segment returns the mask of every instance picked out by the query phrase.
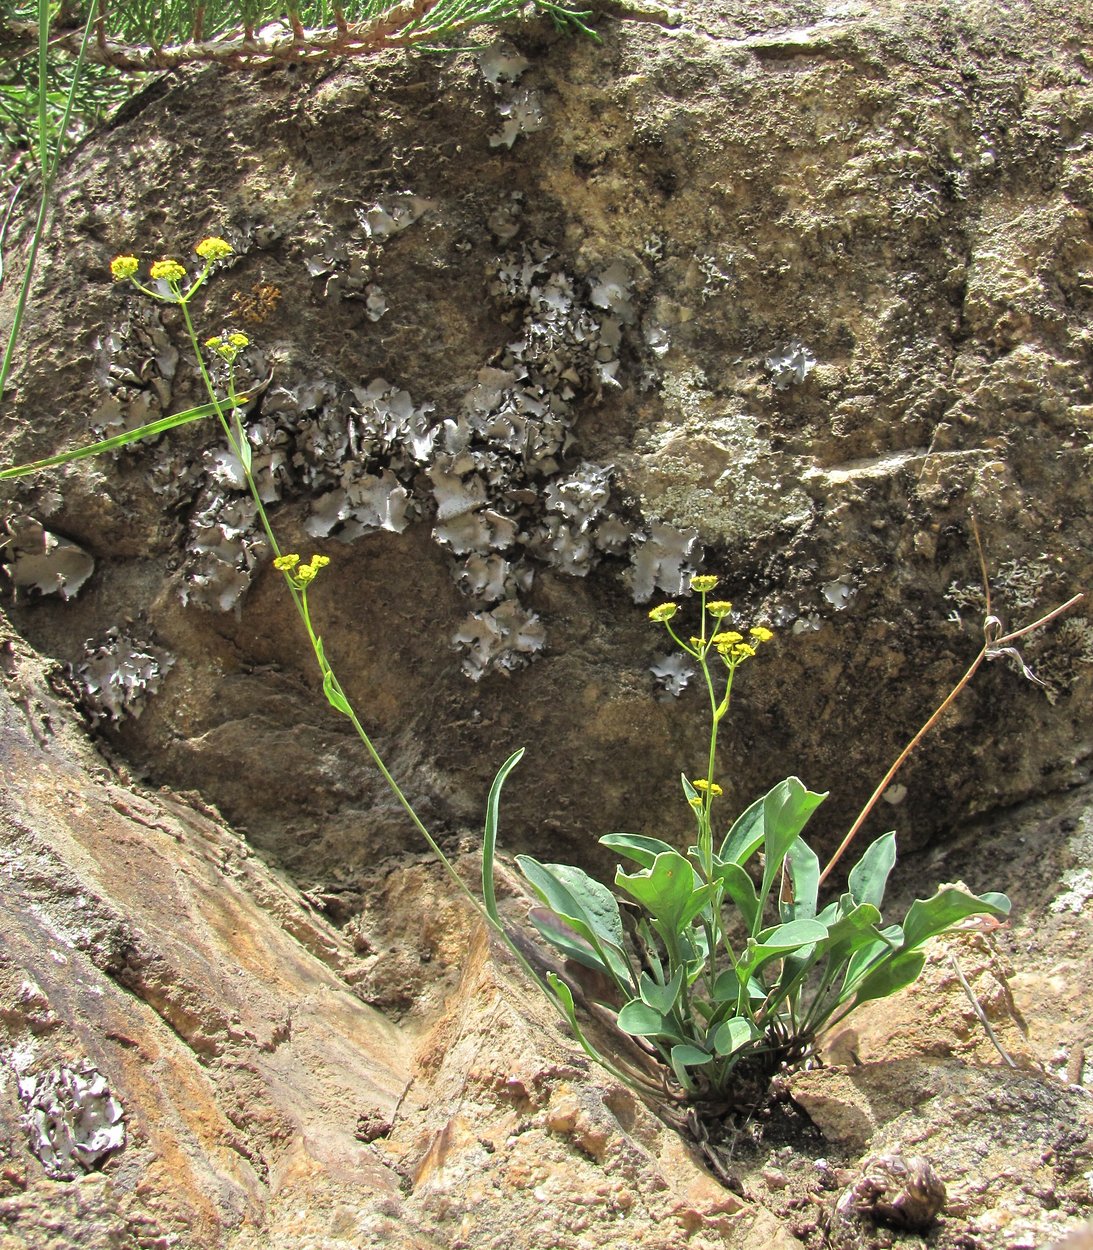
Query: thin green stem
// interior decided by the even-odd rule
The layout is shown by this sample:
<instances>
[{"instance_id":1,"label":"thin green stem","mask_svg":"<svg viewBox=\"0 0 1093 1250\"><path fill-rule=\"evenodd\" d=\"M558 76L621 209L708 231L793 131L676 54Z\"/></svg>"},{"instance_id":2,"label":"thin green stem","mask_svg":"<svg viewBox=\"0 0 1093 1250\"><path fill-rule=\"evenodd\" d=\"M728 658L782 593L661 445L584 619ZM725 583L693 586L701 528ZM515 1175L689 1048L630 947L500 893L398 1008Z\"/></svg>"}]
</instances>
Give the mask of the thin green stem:
<instances>
[{"instance_id":1,"label":"thin green stem","mask_svg":"<svg viewBox=\"0 0 1093 1250\"><path fill-rule=\"evenodd\" d=\"M37 100L38 122L38 152L43 191L43 200L45 200L50 174L48 123L48 92L47 85L49 32L51 23L50 0L38 0L38 77Z\"/></svg>"},{"instance_id":2,"label":"thin green stem","mask_svg":"<svg viewBox=\"0 0 1093 1250\"><path fill-rule=\"evenodd\" d=\"M799 1032L804 1035L814 1034L823 1026L830 1015L838 1006L838 996L832 1005L827 1002L830 990L839 972L845 969L845 960L836 965L829 955L825 962L824 970L818 987L806 1012L803 1025Z\"/></svg>"},{"instance_id":3,"label":"thin green stem","mask_svg":"<svg viewBox=\"0 0 1093 1250\"><path fill-rule=\"evenodd\" d=\"M48 67L49 15L49 0L39 0L38 110L39 126L39 158L42 180L38 210L11 326L0 365L0 401L2 401L14 360L15 348L20 334L51 201L52 188L63 148L63 139L69 127L78 85L94 20L95 6L90 5L55 148L50 156L48 143L46 71Z\"/></svg>"},{"instance_id":4,"label":"thin green stem","mask_svg":"<svg viewBox=\"0 0 1093 1250\"><path fill-rule=\"evenodd\" d=\"M498 935L532 981L540 987L559 1012L573 1023L563 998L552 985L542 979L500 923L476 897L416 812L411 802L391 773L351 704L325 655L321 640L315 631L311 620L306 587L298 587L287 569L281 572L305 630L323 681L324 692L329 702L348 719L373 764L417 831L441 864L448 877L492 931ZM205 387L230 447L239 460L262 528L276 560L281 552L252 470L247 437L239 407L232 407L232 422L228 419L205 361L189 309L189 302L211 272L210 263L183 295L177 284L170 284L174 298L181 310L186 331ZM638 1078L630 1077L598 1053L577 1028L576 1032L581 1046L602 1066L634 1088L644 1088ZM235 401L234 371L229 369L229 400ZM164 298L153 292L147 292L157 299Z\"/></svg>"}]
</instances>

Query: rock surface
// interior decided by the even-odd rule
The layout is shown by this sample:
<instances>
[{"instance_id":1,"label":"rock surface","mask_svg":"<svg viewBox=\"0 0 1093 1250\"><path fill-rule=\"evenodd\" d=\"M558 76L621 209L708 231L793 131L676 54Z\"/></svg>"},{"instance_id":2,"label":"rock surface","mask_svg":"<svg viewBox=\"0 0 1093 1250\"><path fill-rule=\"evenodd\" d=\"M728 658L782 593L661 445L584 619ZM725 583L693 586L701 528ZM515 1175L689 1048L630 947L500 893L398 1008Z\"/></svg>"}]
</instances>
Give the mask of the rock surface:
<instances>
[{"instance_id":1,"label":"rock surface","mask_svg":"<svg viewBox=\"0 0 1093 1250\"><path fill-rule=\"evenodd\" d=\"M528 67L510 84L487 54L250 77L201 71L145 94L68 164L9 408L4 458L23 461L203 399L175 317L108 280L111 255L184 254L203 233L227 233L241 254L196 312L201 336L237 323L254 339L242 375L272 379L248 415L283 544L333 556L313 604L329 653L395 769L441 834L474 824L492 773L517 745L533 747L509 796L509 845L586 855L591 835L627 827L639 810L650 827L673 828L680 763L703 755L698 691L657 702L652 667L669 648L644 615L695 564L719 574L743 621L774 624L779 640L739 685L736 733L723 743L736 806L792 771L834 794L816 824L827 836L844 828L886 766L979 649L984 603L970 519L978 517L999 616L1021 626L1088 584L1090 567L1088 319L1091 246L1085 5L798 4L696 6L680 27L606 19L604 46L514 32ZM356 745L317 702L296 626L215 432L201 423L109 461L86 462L19 490L19 511L95 557L96 573L69 601L22 591L13 619L39 649L78 666L138 610L134 647L176 657L157 690L117 728L118 746L156 782L197 789L298 878L322 888L402 848L406 832ZM1088 775L1091 630L1082 609L1021 645L1047 690L991 664L910 764L886 814L908 846L966 816L1074 784ZM526 88L542 102L543 127L495 146L499 105ZM366 292L378 283L388 310L374 321ZM642 770L617 767L638 749Z\"/></svg>"},{"instance_id":2,"label":"rock surface","mask_svg":"<svg viewBox=\"0 0 1093 1250\"><path fill-rule=\"evenodd\" d=\"M997 615L1018 628L1090 584L1091 552L1089 329L1093 191L1087 52L1093 17L1086 3L734 3L690 6L681 23L604 17L602 47L520 27L501 50L253 76L196 71L156 83L68 161L0 437L3 463L31 460L203 400L177 319L108 281L111 256L184 254L203 234L226 234L240 256L210 284L199 331L247 330L248 424L283 547L331 555L312 611L341 680L427 823L453 851L473 850L491 775L516 745L531 748L505 793L503 846L608 869L596 835L623 828L684 841L677 774L703 769L702 699L663 690L663 638L645 618L695 567L720 574L742 622L771 624L778 640L741 674L723 760L734 808L790 772L834 792L815 823L832 846L887 765L977 653L985 607L971 517L978 518ZM894 1244L888 1231L831 1223L864 1153L927 1156L951 1194L932 1246L989 1249L1044 1244L1090 1213L1088 1079L1093 630L1086 605L1020 644L1042 687L1000 662L986 667L904 772L874 826L896 825L904 852L894 888L910 898L948 879L1014 896L1014 924L938 951L923 982L900 1002L855 1018L830 1043L829 1068L801 1074L765 1122L736 1141L676 1133L593 1069L486 942L320 694L230 460L205 424L3 490L10 515L4 663L0 1029L0 1250L124 1247L265 1250L361 1246L668 1247ZM29 1149L27 1083L62 1071L101 1074L125 1112L126 1145L76 1181L52 1177ZM15 224L4 257L17 270L29 227ZM100 757L73 718L73 697L99 732ZM92 1132L71 1108L65 1132Z\"/></svg>"}]
</instances>

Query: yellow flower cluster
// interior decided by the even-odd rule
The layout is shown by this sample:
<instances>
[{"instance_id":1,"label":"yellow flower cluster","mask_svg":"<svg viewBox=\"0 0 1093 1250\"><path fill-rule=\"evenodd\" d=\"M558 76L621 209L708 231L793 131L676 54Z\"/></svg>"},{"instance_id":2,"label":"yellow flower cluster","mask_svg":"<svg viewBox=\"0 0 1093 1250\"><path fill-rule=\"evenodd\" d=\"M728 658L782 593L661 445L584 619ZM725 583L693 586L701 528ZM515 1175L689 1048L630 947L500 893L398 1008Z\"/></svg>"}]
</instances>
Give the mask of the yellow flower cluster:
<instances>
[{"instance_id":1,"label":"yellow flower cluster","mask_svg":"<svg viewBox=\"0 0 1093 1250\"><path fill-rule=\"evenodd\" d=\"M709 792L711 796L716 797L723 794L723 790L721 786L716 783L701 778L692 781L692 787L699 792Z\"/></svg>"},{"instance_id":2,"label":"yellow flower cluster","mask_svg":"<svg viewBox=\"0 0 1093 1250\"><path fill-rule=\"evenodd\" d=\"M211 236L199 241L194 250L199 257L210 263L223 260L232 255L234 250L228 242L220 237ZM187 272L184 266L175 260L163 259L153 262L150 268L150 276L153 281L165 281L176 286L186 278ZM139 269L139 259L131 255L119 255L112 260L110 266L111 275L116 282L134 279Z\"/></svg>"},{"instance_id":3,"label":"yellow flower cluster","mask_svg":"<svg viewBox=\"0 0 1093 1250\"><path fill-rule=\"evenodd\" d=\"M116 281L125 281L135 276L139 268L139 261L135 256L124 255L113 258L110 267L112 277Z\"/></svg>"},{"instance_id":4,"label":"yellow flower cluster","mask_svg":"<svg viewBox=\"0 0 1093 1250\"><path fill-rule=\"evenodd\" d=\"M230 244L222 238L213 236L203 239L195 247L195 253L203 259L212 262L225 259L232 254L234 250Z\"/></svg>"},{"instance_id":5,"label":"yellow flower cluster","mask_svg":"<svg viewBox=\"0 0 1093 1250\"><path fill-rule=\"evenodd\" d=\"M719 649L739 643L743 641L743 635L735 631L723 631L716 634L711 638L711 642Z\"/></svg>"},{"instance_id":6,"label":"yellow flower cluster","mask_svg":"<svg viewBox=\"0 0 1093 1250\"><path fill-rule=\"evenodd\" d=\"M758 646L771 640L775 636L771 630L763 626L751 626L747 638L740 632L718 628L712 635L690 636L689 645L679 644L697 658L707 655L711 648L715 649L727 665L733 669L740 663L755 656ZM669 601L654 608L647 615L651 621L667 625L678 613L678 604ZM733 610L733 604L725 599L705 602L704 607L720 626ZM711 575L697 575L690 580L690 589L704 595L717 588L718 579Z\"/></svg>"},{"instance_id":7,"label":"yellow flower cluster","mask_svg":"<svg viewBox=\"0 0 1093 1250\"><path fill-rule=\"evenodd\" d=\"M330 558L323 555L313 555L309 563L301 564L299 554L292 553L277 557L274 561L274 567L285 574L298 590L303 590L314 580L320 570L330 564Z\"/></svg>"},{"instance_id":8,"label":"yellow flower cluster","mask_svg":"<svg viewBox=\"0 0 1093 1250\"><path fill-rule=\"evenodd\" d=\"M690 587L695 593L705 594L715 589L718 583L718 577L711 575L699 575L692 578L690 582Z\"/></svg>"},{"instance_id":9,"label":"yellow flower cluster","mask_svg":"<svg viewBox=\"0 0 1093 1250\"><path fill-rule=\"evenodd\" d=\"M186 278L186 270L184 266L175 260L163 259L153 262L150 268L150 277L155 281L161 280L173 285L181 283Z\"/></svg>"},{"instance_id":10,"label":"yellow flower cluster","mask_svg":"<svg viewBox=\"0 0 1093 1250\"><path fill-rule=\"evenodd\" d=\"M754 626L749 629L750 642L746 642L738 632L728 632L714 636L713 641L720 655L733 667L744 660L754 657L758 646L771 640L775 636L771 630L762 626Z\"/></svg>"},{"instance_id":11,"label":"yellow flower cluster","mask_svg":"<svg viewBox=\"0 0 1093 1250\"><path fill-rule=\"evenodd\" d=\"M234 362L242 350L249 346L250 340L244 333L236 332L224 332L205 341L205 348L218 355L230 364Z\"/></svg>"}]
</instances>

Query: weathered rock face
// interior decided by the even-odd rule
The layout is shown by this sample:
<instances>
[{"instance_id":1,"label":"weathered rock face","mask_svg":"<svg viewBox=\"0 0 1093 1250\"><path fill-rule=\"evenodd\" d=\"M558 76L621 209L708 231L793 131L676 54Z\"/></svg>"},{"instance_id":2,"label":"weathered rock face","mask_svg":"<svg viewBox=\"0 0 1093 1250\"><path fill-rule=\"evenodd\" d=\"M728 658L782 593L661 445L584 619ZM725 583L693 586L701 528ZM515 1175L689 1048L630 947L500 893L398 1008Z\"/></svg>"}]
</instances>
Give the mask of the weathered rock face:
<instances>
[{"instance_id":1,"label":"weathered rock face","mask_svg":"<svg viewBox=\"0 0 1093 1250\"><path fill-rule=\"evenodd\" d=\"M1018 925L998 939L1023 961L1011 994L995 937L971 933L937 947L922 981L896 1004L860 1015L828 1045L830 1067L797 1075L772 1118L749 1131L679 1133L585 1059L507 956L491 947L436 867L409 860L370 885L353 925L340 931L267 866L211 812L171 794L136 790L102 767L43 678L41 664L22 645L7 648L2 705L4 907L0 914L0 1238L4 1250L143 1248L302 1250L555 1245L560 1250L891 1245L891 1233L858 1208L877 1175L929 1165L947 1188L936 1245L1035 1246L1088 1214L1093 1137L1083 1059L1088 1039L1089 968L1057 953L1088 950L1091 920L1083 911L1075 859L1085 851L1093 805L1077 797L1048 824L1033 810L993 845L1013 866ZM975 829L957 859L986 835ZM386 1002L386 1017L360 999ZM505 898L515 924L520 899Z\"/></svg>"},{"instance_id":2,"label":"weathered rock face","mask_svg":"<svg viewBox=\"0 0 1093 1250\"><path fill-rule=\"evenodd\" d=\"M699 692L657 703L651 666L670 649L639 608L676 591L689 566L718 572L743 621L776 625L779 641L740 677L735 733L724 754L737 806L789 771L835 792L820 823L837 831L978 648L984 606L970 520L978 515L999 615L1023 624L1088 582L1090 542L1087 357L1090 171L1083 138L1090 104L1075 6L820 6L698 8L680 27L608 22L606 46L514 34L521 51L249 77L202 72L150 92L69 163L12 401L6 458L29 458L203 399L176 317L108 280L111 255L183 253L205 232L227 233L241 253L197 314L202 336L234 323L255 340L242 373L271 380L247 417L282 542L334 555L313 607L329 653L394 767L441 833L476 824L491 773L516 745L533 747L509 795L508 843L588 854L590 835L636 824L668 833L680 825L676 778L704 759ZM95 556L96 572L69 601L24 590L15 619L40 648L73 663L138 610L145 618L125 645L175 656L141 720L119 726L120 748L155 780L200 790L266 850L317 885L401 848L406 834L359 750L315 699L299 633L214 428L203 424L28 488L18 507ZM1079 781L1089 748L1090 627L1080 612L1026 647L1054 702L999 663L984 673L906 773L907 804L888 813L906 842L942 831L965 815Z\"/></svg>"},{"instance_id":3,"label":"weathered rock face","mask_svg":"<svg viewBox=\"0 0 1093 1250\"><path fill-rule=\"evenodd\" d=\"M27 461L204 400L177 316L108 281L111 256L183 254L204 234L227 235L239 257L208 284L198 332L246 329L247 424L281 546L333 557L312 594L313 616L341 680L424 819L451 846L477 834L491 774L515 746L531 748L504 796L505 847L596 863L595 835L622 828L685 841L677 776L704 772L703 700L693 684L673 698L664 637L645 615L699 569L718 573L741 622L771 624L778 639L741 671L722 760L734 809L789 772L833 793L816 826L832 844L890 761L979 650L985 606L971 518L978 517L997 614L1016 628L1090 584L1089 316L1093 194L1087 5L878 3L694 6L679 24L605 18L603 47L524 29L480 53L245 77L209 71L163 80L68 162L0 441L0 460ZM813 1169L806 1155L743 1173L747 1202L713 1184L668 1128L584 1068L484 947L360 749L321 700L296 621L215 427L198 423L126 452L10 488L11 663L4 726L4 846L14 883L0 964L5 1170L0 1246L106 1245L280 1246L541 1244L549 1222L561 1247L765 1244L851 1234L800 1215L852 1186L854 1153L936 1138L962 1104L1015 1129L1035 1118L1035 1193L980 1191L964 1138L939 1151L964 1203L952 1232L1001 1247L1079 1219L1085 1128L1050 1141L1052 1125L1085 1117L1081 1096L1024 1069L1009 1078L945 965L932 969L930 1024L901 1049L884 1033L835 1080L810 1073L798 1092L844 1154L845 1174ZM1088 986L1079 965L1090 896L1063 791L1088 779L1093 633L1083 606L1021 646L1043 689L999 663L987 667L908 767L883 814L907 847L932 845L899 887L925 893L942 876L1013 893L1023 919L1005 948L1023 952L1011 982L1030 1035L1018 1046L1010 993L988 960L965 971L1014 1058L1081 1081ZM48 1177L20 1121L78 1095L115 1132L98 1072L126 1112L127 1146L77 1183ZM102 774L30 650L62 664L124 779ZM1051 807L1038 825L992 816L1033 795ZM189 800L130 789L126 770ZM991 1112L988 1089L997 1079L1013 1096ZM949 836L979 815L974 846Z\"/></svg>"}]
</instances>

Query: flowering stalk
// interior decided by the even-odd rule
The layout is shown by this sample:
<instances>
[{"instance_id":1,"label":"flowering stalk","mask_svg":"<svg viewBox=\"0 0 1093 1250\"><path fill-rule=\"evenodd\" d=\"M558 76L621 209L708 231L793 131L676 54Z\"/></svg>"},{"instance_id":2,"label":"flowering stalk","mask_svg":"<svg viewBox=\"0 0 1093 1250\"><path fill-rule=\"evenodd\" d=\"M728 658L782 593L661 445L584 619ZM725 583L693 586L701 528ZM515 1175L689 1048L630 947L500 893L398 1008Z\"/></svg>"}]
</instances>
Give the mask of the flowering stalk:
<instances>
[{"instance_id":1,"label":"flowering stalk","mask_svg":"<svg viewBox=\"0 0 1093 1250\"><path fill-rule=\"evenodd\" d=\"M588 1055L621 1081L646 1093L659 1092L659 1086L651 1086L647 1076L613 1063L596 1050L577 1026L571 992L551 973L545 982L502 926L491 888L484 905L475 896L418 815L407 796L392 775L360 720L326 657L321 637L314 631L307 595L319 572L329 564L329 556L314 555L304 564L297 553L282 553L266 511L253 471L251 446L240 414L247 397L236 394L234 365L249 345L248 337L237 331L225 331L204 340L205 351L227 365L227 404L220 397L208 368L188 306L219 263L229 259L233 250L225 240L213 237L202 240L194 250L205 264L190 282L185 265L166 258L150 265L151 286L136 279L141 265L135 256L118 256L110 266L115 281L128 281L149 298L179 307L204 385L231 451L238 458L263 531L304 628L321 675L324 696L333 708L348 719L381 776L452 881L491 930L497 933L522 968L561 1014L573 1025L579 1042ZM501 779L521 753L505 764L491 793L490 804L493 808Z\"/></svg>"},{"instance_id":2,"label":"flowering stalk","mask_svg":"<svg viewBox=\"0 0 1093 1250\"><path fill-rule=\"evenodd\" d=\"M191 282L186 267L172 258L152 262L149 271L152 286L137 279L141 262L134 256L120 256L111 261L111 274L116 281L127 281L152 300L178 306L206 390L230 448L239 461L265 537L306 632L321 675L324 694L331 706L347 717L384 780L417 829L458 887L481 913L482 907L449 861L386 766L381 756L355 713L325 655L321 638L313 629L306 592L321 569L330 562L327 556L313 556L309 563L301 564L299 555L282 553L261 497L253 472L251 449L239 410L243 399L236 394L234 376L235 364L250 342L243 333L230 331L205 339L205 350L228 365L227 404L220 398L208 368L188 306L218 265L234 254L231 245L221 238L209 237L197 244L194 251L204 263ZM490 918L491 927L499 928Z\"/></svg>"},{"instance_id":3,"label":"flowering stalk","mask_svg":"<svg viewBox=\"0 0 1093 1250\"><path fill-rule=\"evenodd\" d=\"M700 870L709 882L713 873L712 803L724 790L714 781L718 727L729 711L734 675L739 666L756 655L758 646L771 640L774 633L763 626L752 626L748 632L748 641L741 632L722 628L734 609L732 603L724 600L707 601L707 596L717 588L718 578L711 575L697 575L690 580L690 588L700 596L700 633L686 641L676 632L671 623L678 611L678 605L671 602L660 605L648 613L650 620L663 624L678 647L699 665L710 703L710 731L705 777L689 783L688 801L693 808L698 827L698 846ZM715 652L726 670L724 692L719 701L710 660Z\"/></svg>"}]
</instances>

